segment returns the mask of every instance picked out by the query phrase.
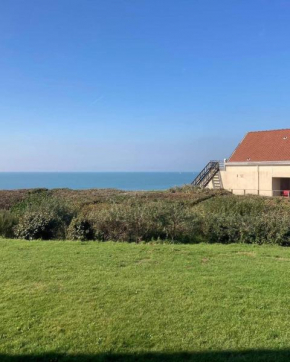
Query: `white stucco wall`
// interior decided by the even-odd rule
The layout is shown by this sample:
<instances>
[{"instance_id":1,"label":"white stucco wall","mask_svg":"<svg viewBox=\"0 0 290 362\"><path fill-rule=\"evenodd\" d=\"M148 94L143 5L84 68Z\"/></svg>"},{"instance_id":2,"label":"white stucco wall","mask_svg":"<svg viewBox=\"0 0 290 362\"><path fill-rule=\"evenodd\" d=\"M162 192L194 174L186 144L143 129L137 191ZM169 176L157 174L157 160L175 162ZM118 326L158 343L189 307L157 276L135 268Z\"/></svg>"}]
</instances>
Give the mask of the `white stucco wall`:
<instances>
[{"instance_id":1,"label":"white stucco wall","mask_svg":"<svg viewBox=\"0 0 290 362\"><path fill-rule=\"evenodd\" d=\"M247 194L258 194L268 196L273 196L273 190L278 190L280 186L279 180L272 178L290 178L290 162L287 164L279 164L281 163L273 164L262 163L256 164L240 164L242 165L227 163L224 171L220 171L223 187L224 189L232 191L233 193L242 195ZM212 188L212 182L208 187Z\"/></svg>"}]
</instances>

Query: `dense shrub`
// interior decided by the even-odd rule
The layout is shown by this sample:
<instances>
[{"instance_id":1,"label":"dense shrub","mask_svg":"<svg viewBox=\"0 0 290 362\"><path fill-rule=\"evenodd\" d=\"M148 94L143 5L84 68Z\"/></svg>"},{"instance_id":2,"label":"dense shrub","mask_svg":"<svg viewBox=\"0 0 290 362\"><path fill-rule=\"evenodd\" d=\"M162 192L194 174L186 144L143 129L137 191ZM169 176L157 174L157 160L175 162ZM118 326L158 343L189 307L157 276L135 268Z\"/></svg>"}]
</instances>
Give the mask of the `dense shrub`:
<instances>
[{"instance_id":1,"label":"dense shrub","mask_svg":"<svg viewBox=\"0 0 290 362\"><path fill-rule=\"evenodd\" d=\"M29 211L25 213L20 219L18 224L15 228L15 233L16 237L26 239L28 240L33 239L41 239L45 240L53 238L57 235L58 226L61 221L55 218L52 212L45 211L33 212Z\"/></svg>"},{"instance_id":2,"label":"dense shrub","mask_svg":"<svg viewBox=\"0 0 290 362\"><path fill-rule=\"evenodd\" d=\"M42 191L41 188L38 192L30 193L28 197L14 206L13 205L12 212L18 215L22 215L27 212L49 211L59 216L66 224L70 223L75 211L70 205L69 203L62 199L56 197L52 194L46 191Z\"/></svg>"},{"instance_id":3,"label":"dense shrub","mask_svg":"<svg viewBox=\"0 0 290 362\"><path fill-rule=\"evenodd\" d=\"M173 187L168 190L168 192L173 193L179 193L191 195L203 195L201 196L211 195L215 196L220 195L230 195L232 194L227 191L222 189L215 189L203 188L189 184L188 185L178 186Z\"/></svg>"},{"instance_id":4,"label":"dense shrub","mask_svg":"<svg viewBox=\"0 0 290 362\"><path fill-rule=\"evenodd\" d=\"M268 243L283 245L290 245L290 203L288 199L278 198L266 198L254 196L234 196L223 190L212 190L197 188L190 186L172 188L166 192L126 192L114 190L82 190L78 191L65 189L51 190L42 189L34 190L23 190L12 192L0 191L0 232L0 236L7 237L16 237L30 239L58 239L89 240L93 239L138 242L155 240L188 243L193 243L201 241L213 243L231 243L235 242L263 244Z\"/></svg>"},{"instance_id":5,"label":"dense shrub","mask_svg":"<svg viewBox=\"0 0 290 362\"><path fill-rule=\"evenodd\" d=\"M217 215L211 214L204 216L203 221L203 226L202 230L204 239L209 242L232 243L237 242L259 244L271 244L286 245L290 244L290 225L288 215L282 214L268 213L270 214L262 214L258 216L246 216L223 214Z\"/></svg>"},{"instance_id":6,"label":"dense shrub","mask_svg":"<svg viewBox=\"0 0 290 362\"><path fill-rule=\"evenodd\" d=\"M199 216L189 208L179 203L171 203L165 208L164 213L165 216L164 221L164 228L167 239L179 241L188 243L192 242L196 242L199 238L200 234L200 230L201 224Z\"/></svg>"},{"instance_id":7,"label":"dense shrub","mask_svg":"<svg viewBox=\"0 0 290 362\"><path fill-rule=\"evenodd\" d=\"M274 213L270 213L250 218L249 217L241 223L240 228L240 236L239 240L246 243L267 244L290 245L290 228L289 219L288 215Z\"/></svg>"},{"instance_id":8,"label":"dense shrub","mask_svg":"<svg viewBox=\"0 0 290 362\"><path fill-rule=\"evenodd\" d=\"M79 241L93 240L94 238L94 233L93 228L90 222L84 218L73 218L68 228L67 237L68 239L73 240L81 240Z\"/></svg>"},{"instance_id":9,"label":"dense shrub","mask_svg":"<svg viewBox=\"0 0 290 362\"><path fill-rule=\"evenodd\" d=\"M154 239L169 239L183 241L194 240L195 236L194 227L195 227L194 218L190 222L186 222L189 216L184 214L188 211L175 204L148 201L146 202L135 202L130 201L120 204L114 204L107 208L91 212L88 216L92 223L95 231L95 235L97 239L101 240L132 241L136 242L147 241Z\"/></svg>"},{"instance_id":10,"label":"dense shrub","mask_svg":"<svg viewBox=\"0 0 290 362\"><path fill-rule=\"evenodd\" d=\"M228 196L223 196L218 196L202 203L201 206L202 210L206 213L214 213L232 215L239 215L243 216L250 215L259 215L263 212L267 211L268 206L263 198L259 197L242 197L230 195Z\"/></svg>"},{"instance_id":11,"label":"dense shrub","mask_svg":"<svg viewBox=\"0 0 290 362\"><path fill-rule=\"evenodd\" d=\"M97 210L97 212L92 212L89 216L93 224L96 238L100 240L110 240L136 242L147 240L160 236L163 232L161 224L156 221L156 211L151 204L136 204L129 202L121 204L114 204L107 208L102 210ZM160 220L162 219L162 215L159 214ZM161 237L165 237L164 233Z\"/></svg>"},{"instance_id":12,"label":"dense shrub","mask_svg":"<svg viewBox=\"0 0 290 362\"><path fill-rule=\"evenodd\" d=\"M0 193L0 210L8 210L12 207L26 198L32 191L30 190L1 190Z\"/></svg>"},{"instance_id":13,"label":"dense shrub","mask_svg":"<svg viewBox=\"0 0 290 362\"><path fill-rule=\"evenodd\" d=\"M19 217L19 222L15 229L15 236L19 238L30 239L65 239L67 228L73 218L74 212L63 200L59 200L42 191L41 193L31 195L25 200L17 205L13 209L13 213Z\"/></svg>"},{"instance_id":14,"label":"dense shrub","mask_svg":"<svg viewBox=\"0 0 290 362\"><path fill-rule=\"evenodd\" d=\"M233 216L225 215L209 214L204 216L202 220L203 227L202 228L202 232L205 240L211 243L217 242L224 243L228 243L237 242L239 239L239 227L238 218Z\"/></svg>"},{"instance_id":15,"label":"dense shrub","mask_svg":"<svg viewBox=\"0 0 290 362\"><path fill-rule=\"evenodd\" d=\"M18 221L17 217L10 212L10 211L3 210L1 211L0 212L0 236L8 238L10 238L14 237L14 228Z\"/></svg>"},{"instance_id":16,"label":"dense shrub","mask_svg":"<svg viewBox=\"0 0 290 362\"><path fill-rule=\"evenodd\" d=\"M100 240L110 240L135 242L148 241L155 239L169 239L182 242L194 242L197 238L199 222L197 216L181 205L172 203L151 202L141 203L128 202L121 204L113 204L109 208L101 210L96 213L91 213L89 216L92 221L95 231L96 238Z\"/></svg>"}]
</instances>

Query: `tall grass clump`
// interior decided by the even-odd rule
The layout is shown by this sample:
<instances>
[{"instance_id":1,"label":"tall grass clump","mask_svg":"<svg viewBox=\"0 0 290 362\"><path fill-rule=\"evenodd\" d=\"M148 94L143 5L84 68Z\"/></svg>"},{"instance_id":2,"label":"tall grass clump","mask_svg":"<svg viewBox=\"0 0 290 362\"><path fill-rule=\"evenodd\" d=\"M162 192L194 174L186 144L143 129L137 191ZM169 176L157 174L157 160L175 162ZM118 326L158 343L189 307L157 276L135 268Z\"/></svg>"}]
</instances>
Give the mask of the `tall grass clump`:
<instances>
[{"instance_id":1,"label":"tall grass clump","mask_svg":"<svg viewBox=\"0 0 290 362\"><path fill-rule=\"evenodd\" d=\"M0 236L6 238L12 238L15 236L14 229L18 222L18 218L9 211L5 210L0 210Z\"/></svg>"}]
</instances>

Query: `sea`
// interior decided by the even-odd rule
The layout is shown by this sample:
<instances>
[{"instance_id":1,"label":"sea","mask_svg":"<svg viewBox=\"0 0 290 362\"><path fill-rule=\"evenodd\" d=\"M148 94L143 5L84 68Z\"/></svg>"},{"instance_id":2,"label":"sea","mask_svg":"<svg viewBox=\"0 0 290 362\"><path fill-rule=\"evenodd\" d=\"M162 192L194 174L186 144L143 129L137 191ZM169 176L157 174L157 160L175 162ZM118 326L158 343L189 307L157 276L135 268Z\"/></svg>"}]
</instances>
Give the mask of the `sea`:
<instances>
[{"instance_id":1,"label":"sea","mask_svg":"<svg viewBox=\"0 0 290 362\"><path fill-rule=\"evenodd\" d=\"M43 188L52 189L57 188L82 189L105 188L110 188L135 191L140 190L165 190L175 186L180 186L191 183L197 174L196 172L0 172L0 190L7 190L20 189Z\"/></svg>"}]
</instances>

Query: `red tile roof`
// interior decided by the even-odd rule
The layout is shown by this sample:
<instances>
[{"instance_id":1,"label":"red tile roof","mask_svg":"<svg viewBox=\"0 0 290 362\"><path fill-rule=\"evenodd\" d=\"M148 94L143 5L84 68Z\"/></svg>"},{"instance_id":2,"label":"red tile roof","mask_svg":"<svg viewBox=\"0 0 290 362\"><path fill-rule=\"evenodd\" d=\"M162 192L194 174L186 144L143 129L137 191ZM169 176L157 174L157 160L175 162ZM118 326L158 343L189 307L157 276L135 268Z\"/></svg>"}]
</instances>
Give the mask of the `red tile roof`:
<instances>
[{"instance_id":1,"label":"red tile roof","mask_svg":"<svg viewBox=\"0 0 290 362\"><path fill-rule=\"evenodd\" d=\"M251 162L274 161L290 161L290 129L283 129L281 130L262 131L254 132L248 132L244 138L233 153L227 162Z\"/></svg>"}]
</instances>

